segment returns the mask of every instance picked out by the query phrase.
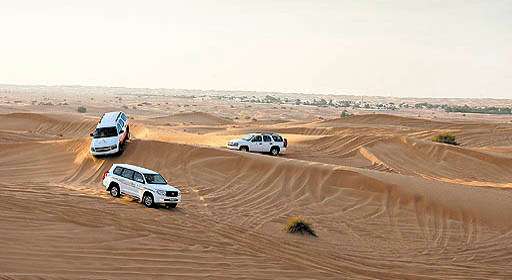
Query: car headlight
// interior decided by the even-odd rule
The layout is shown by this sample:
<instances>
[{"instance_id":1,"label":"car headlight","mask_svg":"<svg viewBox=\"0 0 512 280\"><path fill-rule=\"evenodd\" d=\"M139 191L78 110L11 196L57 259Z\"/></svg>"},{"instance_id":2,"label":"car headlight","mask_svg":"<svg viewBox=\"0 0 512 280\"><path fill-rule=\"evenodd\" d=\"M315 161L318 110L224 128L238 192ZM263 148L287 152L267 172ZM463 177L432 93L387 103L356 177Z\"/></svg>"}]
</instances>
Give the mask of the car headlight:
<instances>
[{"instance_id":1,"label":"car headlight","mask_svg":"<svg viewBox=\"0 0 512 280\"><path fill-rule=\"evenodd\" d=\"M157 190L157 192L156 190L157 194L164 196L165 196L166 192L165 190Z\"/></svg>"},{"instance_id":2,"label":"car headlight","mask_svg":"<svg viewBox=\"0 0 512 280\"><path fill-rule=\"evenodd\" d=\"M236 142L234 142L233 141L232 146L237 146L240 144Z\"/></svg>"},{"instance_id":3,"label":"car headlight","mask_svg":"<svg viewBox=\"0 0 512 280\"><path fill-rule=\"evenodd\" d=\"M116 149L117 148L117 144L110 146L111 149Z\"/></svg>"},{"instance_id":4,"label":"car headlight","mask_svg":"<svg viewBox=\"0 0 512 280\"><path fill-rule=\"evenodd\" d=\"M93 147L91 147L91 151L93 151L94 153L95 149L94 147Z\"/></svg>"}]
</instances>

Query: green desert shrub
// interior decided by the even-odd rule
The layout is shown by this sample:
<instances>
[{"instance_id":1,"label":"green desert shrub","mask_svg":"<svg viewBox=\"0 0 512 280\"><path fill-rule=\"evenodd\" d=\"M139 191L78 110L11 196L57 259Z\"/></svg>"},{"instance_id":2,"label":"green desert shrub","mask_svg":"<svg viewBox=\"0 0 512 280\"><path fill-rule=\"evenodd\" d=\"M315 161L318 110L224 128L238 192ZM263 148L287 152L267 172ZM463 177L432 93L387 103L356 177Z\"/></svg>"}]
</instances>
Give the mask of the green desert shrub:
<instances>
[{"instance_id":1,"label":"green desert shrub","mask_svg":"<svg viewBox=\"0 0 512 280\"><path fill-rule=\"evenodd\" d=\"M317 235L309 223L307 223L302 217L294 216L296 217L291 217L289 218L285 227L285 231L289 233L299 233L303 235L305 234L309 234L315 237L317 237Z\"/></svg>"},{"instance_id":2,"label":"green desert shrub","mask_svg":"<svg viewBox=\"0 0 512 280\"><path fill-rule=\"evenodd\" d=\"M81 113L86 113L87 112L87 108L82 106L79 106L77 109L78 112Z\"/></svg>"},{"instance_id":3,"label":"green desert shrub","mask_svg":"<svg viewBox=\"0 0 512 280\"><path fill-rule=\"evenodd\" d=\"M343 110L340 116L341 118L345 118L351 116L351 115L347 110Z\"/></svg>"},{"instance_id":4,"label":"green desert shrub","mask_svg":"<svg viewBox=\"0 0 512 280\"><path fill-rule=\"evenodd\" d=\"M449 133L444 133L437 135L432 138L432 141L442 143L453 145L458 145L460 144L456 142L456 138L453 134Z\"/></svg>"}]
</instances>

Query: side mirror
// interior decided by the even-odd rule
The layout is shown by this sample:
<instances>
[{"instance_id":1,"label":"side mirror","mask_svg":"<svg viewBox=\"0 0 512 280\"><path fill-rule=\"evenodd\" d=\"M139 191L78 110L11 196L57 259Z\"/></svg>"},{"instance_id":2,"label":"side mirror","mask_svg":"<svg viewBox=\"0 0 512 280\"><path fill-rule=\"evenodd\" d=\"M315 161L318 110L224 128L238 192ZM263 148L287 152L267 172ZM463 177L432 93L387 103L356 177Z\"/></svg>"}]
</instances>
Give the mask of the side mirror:
<instances>
[{"instance_id":1,"label":"side mirror","mask_svg":"<svg viewBox=\"0 0 512 280\"><path fill-rule=\"evenodd\" d=\"M120 134L124 133L124 130L122 130L118 133Z\"/></svg>"},{"instance_id":2,"label":"side mirror","mask_svg":"<svg viewBox=\"0 0 512 280\"><path fill-rule=\"evenodd\" d=\"M90 137L93 137L93 133L90 133Z\"/></svg>"}]
</instances>

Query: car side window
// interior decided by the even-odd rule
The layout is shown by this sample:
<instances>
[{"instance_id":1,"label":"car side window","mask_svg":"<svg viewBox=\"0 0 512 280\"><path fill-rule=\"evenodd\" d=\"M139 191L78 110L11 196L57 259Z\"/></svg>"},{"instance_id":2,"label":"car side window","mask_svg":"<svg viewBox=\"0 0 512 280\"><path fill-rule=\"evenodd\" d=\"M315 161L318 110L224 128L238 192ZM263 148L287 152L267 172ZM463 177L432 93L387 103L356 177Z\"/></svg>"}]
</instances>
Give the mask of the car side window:
<instances>
[{"instance_id":1,"label":"car side window","mask_svg":"<svg viewBox=\"0 0 512 280\"><path fill-rule=\"evenodd\" d=\"M118 167L115 168L113 172L114 174L120 176L123 171L123 168L118 166Z\"/></svg>"},{"instance_id":2,"label":"car side window","mask_svg":"<svg viewBox=\"0 0 512 280\"><path fill-rule=\"evenodd\" d=\"M120 133L122 129L122 127L120 123L117 124L117 129L118 133Z\"/></svg>"},{"instance_id":3,"label":"car side window","mask_svg":"<svg viewBox=\"0 0 512 280\"><path fill-rule=\"evenodd\" d=\"M123 113L121 114L121 118L124 122L125 121L127 120L127 116Z\"/></svg>"},{"instance_id":4,"label":"car side window","mask_svg":"<svg viewBox=\"0 0 512 280\"><path fill-rule=\"evenodd\" d=\"M266 142L271 142L272 140L270 136L268 135L263 135L263 141Z\"/></svg>"},{"instance_id":5,"label":"car side window","mask_svg":"<svg viewBox=\"0 0 512 280\"><path fill-rule=\"evenodd\" d=\"M122 128L123 126L124 128L124 122L121 118L121 120L119 120L119 122Z\"/></svg>"},{"instance_id":6,"label":"car side window","mask_svg":"<svg viewBox=\"0 0 512 280\"><path fill-rule=\"evenodd\" d=\"M129 169L124 169L122 173L121 172L121 176L128 179L133 180L134 171Z\"/></svg>"},{"instance_id":7,"label":"car side window","mask_svg":"<svg viewBox=\"0 0 512 280\"><path fill-rule=\"evenodd\" d=\"M262 136L260 135L255 135L252 140L252 142L261 142L262 140Z\"/></svg>"},{"instance_id":8,"label":"car side window","mask_svg":"<svg viewBox=\"0 0 512 280\"><path fill-rule=\"evenodd\" d=\"M273 135L272 137L275 142L281 142L283 141L281 136L277 135Z\"/></svg>"},{"instance_id":9,"label":"car side window","mask_svg":"<svg viewBox=\"0 0 512 280\"><path fill-rule=\"evenodd\" d=\"M140 172L135 172L133 175L134 182L135 181L140 183L144 183L144 180L142 174L138 173Z\"/></svg>"}]
</instances>

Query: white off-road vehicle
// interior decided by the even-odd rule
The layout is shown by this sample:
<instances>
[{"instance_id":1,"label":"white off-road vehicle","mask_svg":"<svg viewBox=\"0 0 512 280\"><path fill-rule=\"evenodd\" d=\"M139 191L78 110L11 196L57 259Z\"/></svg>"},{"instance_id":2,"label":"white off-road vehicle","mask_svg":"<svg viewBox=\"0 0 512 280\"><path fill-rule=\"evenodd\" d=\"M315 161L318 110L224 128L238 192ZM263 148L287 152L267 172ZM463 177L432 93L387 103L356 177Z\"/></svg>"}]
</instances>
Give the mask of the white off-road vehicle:
<instances>
[{"instance_id":1,"label":"white off-road vehicle","mask_svg":"<svg viewBox=\"0 0 512 280\"><path fill-rule=\"evenodd\" d=\"M135 198L147 207L151 207L155 205L164 205L171 208L175 208L181 201L181 193L179 189L169 185L163 176L151 170L127 164L113 164L109 171L103 173L103 184L107 191L114 197L119 197L122 195L128 195Z\"/></svg>"},{"instance_id":2,"label":"white off-road vehicle","mask_svg":"<svg viewBox=\"0 0 512 280\"><path fill-rule=\"evenodd\" d=\"M269 153L275 156L279 155L281 153L285 153L287 146L287 140L278 134L274 133L268 133L265 132L261 133L251 133L239 139L235 139L228 142L227 147L232 150L237 150L250 152L254 152Z\"/></svg>"},{"instance_id":3,"label":"white off-road vehicle","mask_svg":"<svg viewBox=\"0 0 512 280\"><path fill-rule=\"evenodd\" d=\"M108 112L102 116L94 132L89 135L92 137L90 151L93 156L115 154L123 150L125 144L130 136L128 118L124 112Z\"/></svg>"}]
</instances>

